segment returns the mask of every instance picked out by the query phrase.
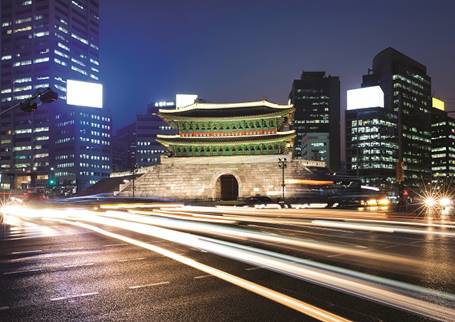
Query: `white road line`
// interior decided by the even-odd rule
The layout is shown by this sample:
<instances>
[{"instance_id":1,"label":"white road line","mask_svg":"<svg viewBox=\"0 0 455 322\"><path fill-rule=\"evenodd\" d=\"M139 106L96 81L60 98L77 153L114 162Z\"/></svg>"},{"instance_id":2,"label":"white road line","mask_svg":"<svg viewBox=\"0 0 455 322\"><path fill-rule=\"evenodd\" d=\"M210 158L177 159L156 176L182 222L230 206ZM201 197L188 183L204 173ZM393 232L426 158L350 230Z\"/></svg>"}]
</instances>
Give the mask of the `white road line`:
<instances>
[{"instance_id":1,"label":"white road line","mask_svg":"<svg viewBox=\"0 0 455 322\"><path fill-rule=\"evenodd\" d=\"M8 306L1 306L0 309L0 311L8 310L11 308Z\"/></svg>"},{"instance_id":2,"label":"white road line","mask_svg":"<svg viewBox=\"0 0 455 322\"><path fill-rule=\"evenodd\" d=\"M37 253L42 252L44 251L40 249L38 250L22 251L11 252L11 255L24 254L33 253Z\"/></svg>"},{"instance_id":3,"label":"white road line","mask_svg":"<svg viewBox=\"0 0 455 322\"><path fill-rule=\"evenodd\" d=\"M21 270L8 272L4 272L3 275L11 275L24 273L35 272L41 271L41 269L32 269L28 270Z\"/></svg>"},{"instance_id":4,"label":"white road line","mask_svg":"<svg viewBox=\"0 0 455 322\"><path fill-rule=\"evenodd\" d=\"M202 279L210 277L213 277L213 275L201 275L199 276L195 276L194 279Z\"/></svg>"},{"instance_id":5,"label":"white road line","mask_svg":"<svg viewBox=\"0 0 455 322\"><path fill-rule=\"evenodd\" d=\"M119 260L116 262L121 262L121 263L133 261L140 261L145 259L145 257L138 257L140 258L136 258L126 259Z\"/></svg>"},{"instance_id":6,"label":"white road line","mask_svg":"<svg viewBox=\"0 0 455 322\"><path fill-rule=\"evenodd\" d=\"M92 292L90 293L85 293L73 295L61 297L51 298L50 301L57 301L69 299L75 298L86 297L96 295L100 293L96 292Z\"/></svg>"},{"instance_id":7,"label":"white road line","mask_svg":"<svg viewBox=\"0 0 455 322\"><path fill-rule=\"evenodd\" d=\"M249 267L244 269L247 271L251 271L261 269L261 267Z\"/></svg>"},{"instance_id":8,"label":"white road line","mask_svg":"<svg viewBox=\"0 0 455 322\"><path fill-rule=\"evenodd\" d=\"M327 255L326 257L332 258L335 257L346 255L345 253L341 253L337 254Z\"/></svg>"},{"instance_id":9,"label":"white road line","mask_svg":"<svg viewBox=\"0 0 455 322\"><path fill-rule=\"evenodd\" d=\"M103 235L123 241L129 244L144 248L206 273L210 274L223 280L283 305L321 321L332 322L345 322L349 320L325 310L287 295L250 281L223 271L205 264L199 262L191 258L176 253L168 249L164 248L122 235L105 230L89 224L78 222L72 222L67 220L51 219L55 221L85 228Z\"/></svg>"},{"instance_id":10,"label":"white road line","mask_svg":"<svg viewBox=\"0 0 455 322\"><path fill-rule=\"evenodd\" d=\"M170 283L169 281L162 281L164 282L159 282L155 283L140 285L130 286L129 289L136 289L148 287L163 285L166 285Z\"/></svg>"},{"instance_id":11,"label":"white road line","mask_svg":"<svg viewBox=\"0 0 455 322\"><path fill-rule=\"evenodd\" d=\"M56 251L69 251L82 250L85 248L83 247L77 247L73 248L66 248L56 249Z\"/></svg>"},{"instance_id":12,"label":"white road line","mask_svg":"<svg viewBox=\"0 0 455 322\"><path fill-rule=\"evenodd\" d=\"M81 267L92 266L95 264L93 263L86 263L82 264L76 264L68 265L64 265L65 268L72 268Z\"/></svg>"},{"instance_id":13,"label":"white road line","mask_svg":"<svg viewBox=\"0 0 455 322\"><path fill-rule=\"evenodd\" d=\"M102 246L107 248L108 247L125 246L128 244L121 243L119 244L109 244Z\"/></svg>"}]
</instances>

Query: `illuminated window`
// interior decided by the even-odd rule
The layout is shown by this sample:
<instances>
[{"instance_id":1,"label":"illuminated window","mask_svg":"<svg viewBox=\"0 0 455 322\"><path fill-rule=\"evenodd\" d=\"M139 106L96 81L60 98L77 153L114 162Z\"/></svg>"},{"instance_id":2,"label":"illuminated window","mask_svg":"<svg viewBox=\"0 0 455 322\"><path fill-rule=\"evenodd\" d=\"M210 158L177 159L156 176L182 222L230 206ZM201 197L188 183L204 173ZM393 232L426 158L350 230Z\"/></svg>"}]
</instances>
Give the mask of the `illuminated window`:
<instances>
[{"instance_id":1,"label":"illuminated window","mask_svg":"<svg viewBox=\"0 0 455 322\"><path fill-rule=\"evenodd\" d=\"M45 84L39 84L34 86L35 89L42 88L48 88L49 86L49 84L47 83L43 83Z\"/></svg>"},{"instance_id":2,"label":"illuminated window","mask_svg":"<svg viewBox=\"0 0 455 322\"><path fill-rule=\"evenodd\" d=\"M58 50L54 50L54 52L55 54L65 58L69 59L69 55L66 54Z\"/></svg>"},{"instance_id":3,"label":"illuminated window","mask_svg":"<svg viewBox=\"0 0 455 322\"><path fill-rule=\"evenodd\" d=\"M34 34L35 37L39 37L48 36L49 34L49 32L47 31L43 31L45 32L38 32Z\"/></svg>"},{"instance_id":4,"label":"illuminated window","mask_svg":"<svg viewBox=\"0 0 455 322\"><path fill-rule=\"evenodd\" d=\"M84 75L88 75L86 74L88 73L83 70L75 66L71 65L71 69L80 73Z\"/></svg>"},{"instance_id":5,"label":"illuminated window","mask_svg":"<svg viewBox=\"0 0 455 322\"><path fill-rule=\"evenodd\" d=\"M30 60L24 60L26 61L22 61L14 63L13 66L16 67L21 66L28 65L32 64L32 61Z\"/></svg>"},{"instance_id":6,"label":"illuminated window","mask_svg":"<svg viewBox=\"0 0 455 322\"><path fill-rule=\"evenodd\" d=\"M80 4L77 2L73 0L72 0L72 4L82 10L84 10L84 7Z\"/></svg>"},{"instance_id":7,"label":"illuminated window","mask_svg":"<svg viewBox=\"0 0 455 322\"><path fill-rule=\"evenodd\" d=\"M60 60L56 58L54 58L54 63L55 61L58 65L59 64L63 66L67 66L67 63Z\"/></svg>"},{"instance_id":8,"label":"illuminated window","mask_svg":"<svg viewBox=\"0 0 455 322\"><path fill-rule=\"evenodd\" d=\"M63 44L59 42L57 43L58 47L59 47L68 51L70 51L70 48Z\"/></svg>"},{"instance_id":9,"label":"illuminated window","mask_svg":"<svg viewBox=\"0 0 455 322\"><path fill-rule=\"evenodd\" d=\"M1 59L2 61L7 60L13 59L12 58L12 56L10 55L5 55L1 57Z\"/></svg>"},{"instance_id":10,"label":"illuminated window","mask_svg":"<svg viewBox=\"0 0 455 322\"><path fill-rule=\"evenodd\" d=\"M18 87L14 88L14 92L18 92L23 91L30 90L33 88L31 87L33 86L30 85L26 86Z\"/></svg>"},{"instance_id":11,"label":"illuminated window","mask_svg":"<svg viewBox=\"0 0 455 322\"><path fill-rule=\"evenodd\" d=\"M85 44L88 45L88 41L85 39L73 33L72 32L71 37L76 39Z\"/></svg>"},{"instance_id":12,"label":"illuminated window","mask_svg":"<svg viewBox=\"0 0 455 322\"><path fill-rule=\"evenodd\" d=\"M43 57L41 58L36 59L35 58L34 63L40 63L49 61L49 57Z\"/></svg>"},{"instance_id":13,"label":"illuminated window","mask_svg":"<svg viewBox=\"0 0 455 322\"><path fill-rule=\"evenodd\" d=\"M27 17L28 18L17 19L15 22L16 24L20 24L25 22L29 22L33 19L31 17Z\"/></svg>"}]
</instances>

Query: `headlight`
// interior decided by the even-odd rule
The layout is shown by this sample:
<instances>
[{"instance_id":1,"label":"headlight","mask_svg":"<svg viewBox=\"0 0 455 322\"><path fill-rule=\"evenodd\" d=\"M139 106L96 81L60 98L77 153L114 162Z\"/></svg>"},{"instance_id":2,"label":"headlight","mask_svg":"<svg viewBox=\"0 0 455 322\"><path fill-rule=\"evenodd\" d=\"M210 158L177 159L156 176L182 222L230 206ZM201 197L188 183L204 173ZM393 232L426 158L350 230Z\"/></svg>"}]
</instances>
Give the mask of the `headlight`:
<instances>
[{"instance_id":1,"label":"headlight","mask_svg":"<svg viewBox=\"0 0 455 322\"><path fill-rule=\"evenodd\" d=\"M447 207L451 205L452 203L452 201L447 197L442 197L439 201L440 206L445 207Z\"/></svg>"},{"instance_id":2,"label":"headlight","mask_svg":"<svg viewBox=\"0 0 455 322\"><path fill-rule=\"evenodd\" d=\"M437 203L435 198L431 197L427 197L424 201L425 206L429 208L431 208L435 206L436 206Z\"/></svg>"}]
</instances>

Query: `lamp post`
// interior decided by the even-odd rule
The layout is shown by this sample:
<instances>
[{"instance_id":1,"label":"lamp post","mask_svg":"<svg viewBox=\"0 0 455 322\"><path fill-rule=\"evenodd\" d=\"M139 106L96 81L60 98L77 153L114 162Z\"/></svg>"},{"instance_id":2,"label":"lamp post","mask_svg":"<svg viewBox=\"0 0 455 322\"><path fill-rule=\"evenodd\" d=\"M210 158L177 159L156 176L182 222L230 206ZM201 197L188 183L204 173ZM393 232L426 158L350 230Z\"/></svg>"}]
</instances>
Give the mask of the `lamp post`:
<instances>
[{"instance_id":1,"label":"lamp post","mask_svg":"<svg viewBox=\"0 0 455 322\"><path fill-rule=\"evenodd\" d=\"M26 112L32 112L37 109L39 105L46 103L52 103L58 99L58 94L49 88L44 89L36 91L30 98L23 100L16 104L10 107L5 110L0 112L0 116L10 112L18 108L19 108Z\"/></svg>"},{"instance_id":2,"label":"lamp post","mask_svg":"<svg viewBox=\"0 0 455 322\"><path fill-rule=\"evenodd\" d=\"M137 165L136 162L133 166L133 172L132 170L133 175L132 180L132 197L135 198L135 176L137 172L138 168L137 170Z\"/></svg>"},{"instance_id":3,"label":"lamp post","mask_svg":"<svg viewBox=\"0 0 455 322\"><path fill-rule=\"evenodd\" d=\"M31 97L20 101L12 106L4 110L0 110L0 117L8 113L13 111L18 108L25 112L33 112L37 109L39 105L47 103L52 103L58 99L58 94L49 88L46 88L41 90L37 90ZM14 174L12 174L12 180L14 180Z\"/></svg>"},{"instance_id":4,"label":"lamp post","mask_svg":"<svg viewBox=\"0 0 455 322\"><path fill-rule=\"evenodd\" d=\"M282 181L281 185L282 189L282 201L284 204L285 200L285 179L284 175L285 173L285 169L287 166L287 159L285 158L279 158L278 161L278 165L279 167L282 171Z\"/></svg>"}]
</instances>

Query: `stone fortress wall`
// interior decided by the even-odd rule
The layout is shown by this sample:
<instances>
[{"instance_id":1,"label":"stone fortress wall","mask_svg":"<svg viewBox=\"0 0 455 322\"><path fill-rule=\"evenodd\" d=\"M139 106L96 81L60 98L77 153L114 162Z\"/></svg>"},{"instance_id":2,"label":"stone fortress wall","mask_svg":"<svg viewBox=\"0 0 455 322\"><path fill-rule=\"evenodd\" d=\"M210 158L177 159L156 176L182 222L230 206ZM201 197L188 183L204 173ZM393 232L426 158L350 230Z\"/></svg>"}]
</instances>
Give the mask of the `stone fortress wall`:
<instances>
[{"instance_id":1,"label":"stone fortress wall","mask_svg":"<svg viewBox=\"0 0 455 322\"><path fill-rule=\"evenodd\" d=\"M309 172L306 166L324 167L326 163L322 162L292 159L292 154L284 155L230 156L202 157L162 157L161 164L149 167L145 173L135 181L135 197L154 197L184 200L219 200L221 196L221 189L220 176L232 175L238 183L238 199L257 195L268 196L274 199L280 198L282 191L282 171L278 166L278 159L286 157L288 161L285 173L285 180L304 178L308 177ZM119 196L132 196L132 182L120 186ZM286 198L292 198L298 192L292 184L286 184Z\"/></svg>"}]
</instances>

